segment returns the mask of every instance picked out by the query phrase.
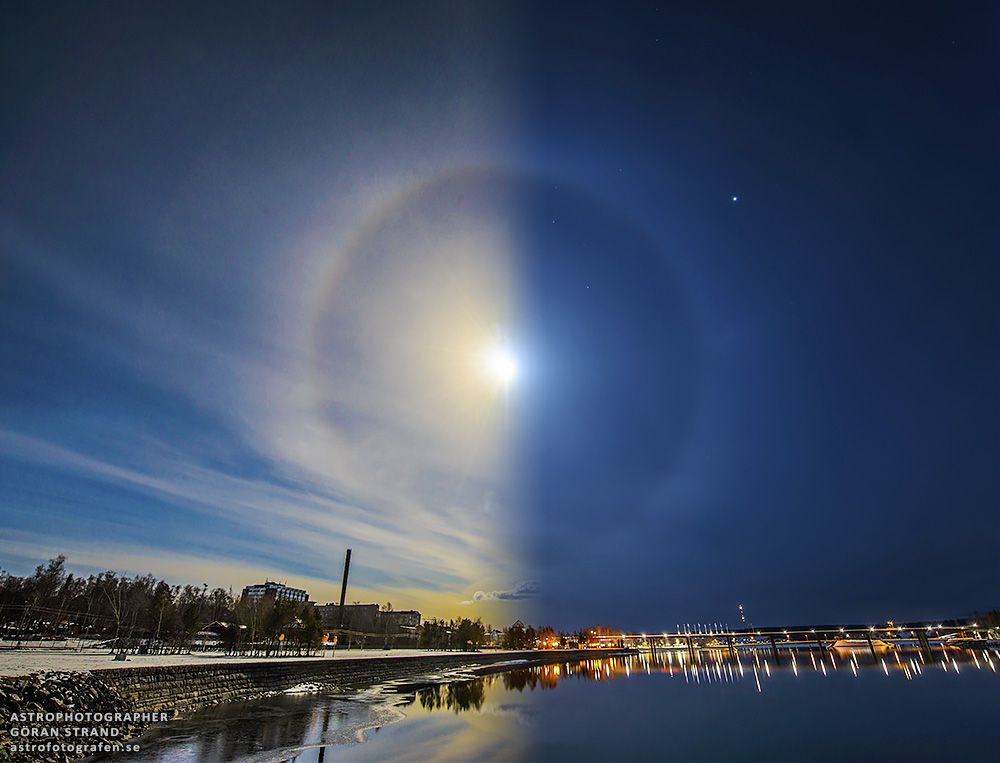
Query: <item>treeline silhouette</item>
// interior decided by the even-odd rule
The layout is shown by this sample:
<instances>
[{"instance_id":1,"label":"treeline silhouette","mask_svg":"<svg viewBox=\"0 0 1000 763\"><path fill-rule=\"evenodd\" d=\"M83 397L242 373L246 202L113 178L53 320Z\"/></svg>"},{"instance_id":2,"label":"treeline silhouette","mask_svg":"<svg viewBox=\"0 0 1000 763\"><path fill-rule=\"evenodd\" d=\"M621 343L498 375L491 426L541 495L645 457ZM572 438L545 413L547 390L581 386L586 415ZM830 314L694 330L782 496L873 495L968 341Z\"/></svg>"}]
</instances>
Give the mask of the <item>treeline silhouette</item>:
<instances>
[{"instance_id":1,"label":"treeline silhouette","mask_svg":"<svg viewBox=\"0 0 1000 763\"><path fill-rule=\"evenodd\" d=\"M312 603L292 602L272 596L249 600L235 597L231 590L193 585L174 585L148 574L129 577L111 570L83 577L66 570L66 557L61 555L36 568L33 575L20 577L0 570L0 643L7 648L31 645L39 642L78 639L80 645L153 653L163 653L222 648L228 652L252 655L309 654L322 644L327 631ZM487 646L509 649L562 648L583 646L591 635L621 634L603 625L575 633L559 633L547 626L536 628L519 621L497 632L477 618L444 620L433 619L423 622L417 634L417 644L422 648L472 650Z\"/></svg>"},{"instance_id":2,"label":"treeline silhouette","mask_svg":"<svg viewBox=\"0 0 1000 763\"><path fill-rule=\"evenodd\" d=\"M8 647L45 639L87 639L124 650L133 649L157 653L184 651L208 646L207 638L195 639L204 627L215 624L210 644L222 644L228 651L269 654L292 650L308 653L321 643L323 630L314 606L267 597L251 601L235 598L231 591L219 587L209 590L208 585L172 585L151 575L128 577L109 570L83 578L65 570L65 557L61 555L38 567L32 576L19 577L0 571L0 627Z\"/></svg>"}]
</instances>

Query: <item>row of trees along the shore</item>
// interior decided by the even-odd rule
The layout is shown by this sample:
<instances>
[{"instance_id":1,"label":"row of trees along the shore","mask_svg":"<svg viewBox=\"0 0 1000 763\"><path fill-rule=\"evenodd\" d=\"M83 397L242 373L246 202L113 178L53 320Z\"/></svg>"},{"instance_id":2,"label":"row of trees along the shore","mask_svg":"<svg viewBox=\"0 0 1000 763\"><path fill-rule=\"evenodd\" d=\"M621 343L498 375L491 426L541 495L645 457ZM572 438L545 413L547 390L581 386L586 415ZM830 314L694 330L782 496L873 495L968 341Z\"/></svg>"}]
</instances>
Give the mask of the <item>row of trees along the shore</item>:
<instances>
[{"instance_id":1,"label":"row of trees along the shore","mask_svg":"<svg viewBox=\"0 0 1000 763\"><path fill-rule=\"evenodd\" d=\"M0 639L5 647L25 646L47 639L77 639L83 645L163 653L218 647L236 655L310 654L322 645L330 629L324 628L314 605L266 597L250 600L234 597L231 591L200 585L174 585L150 575L130 577L110 571L81 577L65 570L65 557L61 556L37 567L33 575L21 577L0 571ZM585 646L590 635L620 633L601 626L576 633L558 633L550 627L535 628L518 622L498 632L478 619L424 621L417 633L417 646L430 649L475 649L486 646L514 649L551 648ZM386 645L393 637L371 633L374 645ZM203 630L211 625L214 629L209 639Z\"/></svg>"}]
</instances>

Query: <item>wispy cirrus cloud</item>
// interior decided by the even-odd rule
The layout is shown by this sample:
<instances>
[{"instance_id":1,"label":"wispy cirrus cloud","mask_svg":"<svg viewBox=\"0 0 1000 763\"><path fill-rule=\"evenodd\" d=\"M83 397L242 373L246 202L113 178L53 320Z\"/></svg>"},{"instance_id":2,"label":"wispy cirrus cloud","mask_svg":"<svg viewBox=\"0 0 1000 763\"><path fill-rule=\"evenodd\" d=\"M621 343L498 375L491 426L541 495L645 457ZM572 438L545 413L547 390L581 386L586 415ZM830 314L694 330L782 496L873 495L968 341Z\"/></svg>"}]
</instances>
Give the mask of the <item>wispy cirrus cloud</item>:
<instances>
[{"instance_id":1,"label":"wispy cirrus cloud","mask_svg":"<svg viewBox=\"0 0 1000 763\"><path fill-rule=\"evenodd\" d=\"M11 219L0 219L0 233L20 280L47 290L52 323L40 323L27 314L7 332L30 355L35 334L87 351L59 376L30 378L39 399L73 396L102 378L143 396L141 407L126 395L87 399L70 411L58 406L12 408L0 429L0 455L47 476L49 489L11 484L1 492L19 529L42 530L82 559L91 557L61 519L63 511L87 520L88 530L116 539L117 547L194 555L188 537L203 542L209 532L221 534L220 555L230 557L224 568L208 560L202 568L233 572L229 584L239 588L256 562L263 575L321 579L346 546L354 548L359 581L400 602L402 590L446 593L448 602L517 574L517 562L502 542L509 515L504 423L495 393L478 374L477 355L501 318L505 286L503 231L447 216L443 229L426 223L439 199L432 197L408 210L416 230L376 232L347 252L324 284L275 285L243 273L264 314L218 328L185 314L185 297L165 291L136 292L114 274L76 260L70 248L40 260L51 241L27 234ZM412 260L404 268L382 261L378 252L408 251ZM187 258L179 256L171 263L178 281L193 278ZM475 603L514 602L527 597L480 593ZM332 256L326 247L316 248L310 259ZM81 481L101 489L79 491ZM63 311L83 318L59 320Z\"/></svg>"},{"instance_id":2,"label":"wispy cirrus cloud","mask_svg":"<svg viewBox=\"0 0 1000 763\"><path fill-rule=\"evenodd\" d=\"M163 142L138 126L165 107L155 85L167 67L146 72L149 98L119 111L119 72L94 68L72 88L88 105L84 114L31 111L21 130L48 136L0 159L0 176L19 188L19 202L0 215L1 334L8 363L0 375L0 459L8 465L0 489L0 540L24 532L19 564L30 571L29 551L67 552L89 565L111 546L106 565L149 566L240 587L251 574L300 580L320 589L340 573L345 546L354 549L352 583L400 604L424 593L444 606L523 575L508 542L511 483L505 461L508 435L499 401L474 373L476 346L508 315L511 247L503 198L483 198L475 185L434 193L434 180L458 166L489 164L505 152L509 103L441 86L443 76L471 77L468 65L450 74L431 62L406 85L362 63L383 61L383 52L345 40L333 49L366 77L357 97L313 98L275 110L274 99L298 98L303 73L315 71L295 55L276 63L219 65L218 72L241 70L256 84L201 82L204 103L220 102L213 88L221 85L228 105ZM435 85L401 121L382 114L394 90L407 99L424 77ZM233 109L258 116L239 127L253 154L233 151ZM226 56L213 43L198 54ZM355 91L345 76L343 97Z\"/></svg>"}]
</instances>

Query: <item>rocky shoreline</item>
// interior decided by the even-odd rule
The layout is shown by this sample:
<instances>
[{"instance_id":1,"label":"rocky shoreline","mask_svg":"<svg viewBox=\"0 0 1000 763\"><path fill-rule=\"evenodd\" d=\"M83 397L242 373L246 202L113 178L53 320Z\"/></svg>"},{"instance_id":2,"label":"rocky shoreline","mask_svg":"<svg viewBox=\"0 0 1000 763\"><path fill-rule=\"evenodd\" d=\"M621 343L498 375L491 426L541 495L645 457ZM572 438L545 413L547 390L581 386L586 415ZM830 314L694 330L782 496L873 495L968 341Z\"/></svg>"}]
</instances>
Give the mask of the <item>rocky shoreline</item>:
<instances>
[{"instance_id":1,"label":"rocky shoreline","mask_svg":"<svg viewBox=\"0 0 1000 763\"><path fill-rule=\"evenodd\" d=\"M77 752L98 740L116 749L123 748L126 740L141 732L149 722L137 721L133 706L97 676L89 672L41 672L22 677L0 678L0 761L38 761L42 763L63 763L83 757ZM42 749L51 743L53 749Z\"/></svg>"},{"instance_id":2,"label":"rocky shoreline","mask_svg":"<svg viewBox=\"0 0 1000 763\"><path fill-rule=\"evenodd\" d=\"M219 664L208 666L138 667L76 672L41 672L19 677L0 677L0 761L37 761L41 763L65 763L97 753L128 751L126 743L149 725L225 702L260 698L285 692L306 684L346 693L393 681L413 680L463 669L503 670L511 667L577 659L589 659L623 653L619 650L569 650L510 653L475 653L358 659L345 658L293 663L277 661ZM82 749L89 744L105 745L97 749ZM24 745L36 745L26 754Z\"/></svg>"}]
</instances>

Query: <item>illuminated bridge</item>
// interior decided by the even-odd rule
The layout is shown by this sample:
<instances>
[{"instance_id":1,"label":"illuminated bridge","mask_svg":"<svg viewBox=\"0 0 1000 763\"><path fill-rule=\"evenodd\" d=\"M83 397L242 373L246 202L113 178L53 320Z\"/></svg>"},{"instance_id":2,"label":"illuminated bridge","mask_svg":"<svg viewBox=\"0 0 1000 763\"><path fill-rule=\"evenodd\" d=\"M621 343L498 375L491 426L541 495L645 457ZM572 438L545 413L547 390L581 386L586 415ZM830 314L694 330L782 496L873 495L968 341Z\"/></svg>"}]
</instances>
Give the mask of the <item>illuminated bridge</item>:
<instances>
[{"instance_id":1,"label":"illuminated bridge","mask_svg":"<svg viewBox=\"0 0 1000 763\"><path fill-rule=\"evenodd\" d=\"M733 630L722 627L697 625L670 632L589 636L588 646L634 648L654 651L679 649L693 652L708 649L721 649L733 652L739 649L768 648L777 656L780 649L816 648L820 649L862 647L872 650L914 645L928 652L932 644L971 647L997 646L1000 641L1000 629L980 626L976 622L955 625L931 624L823 626L784 628L744 628Z\"/></svg>"}]
</instances>

